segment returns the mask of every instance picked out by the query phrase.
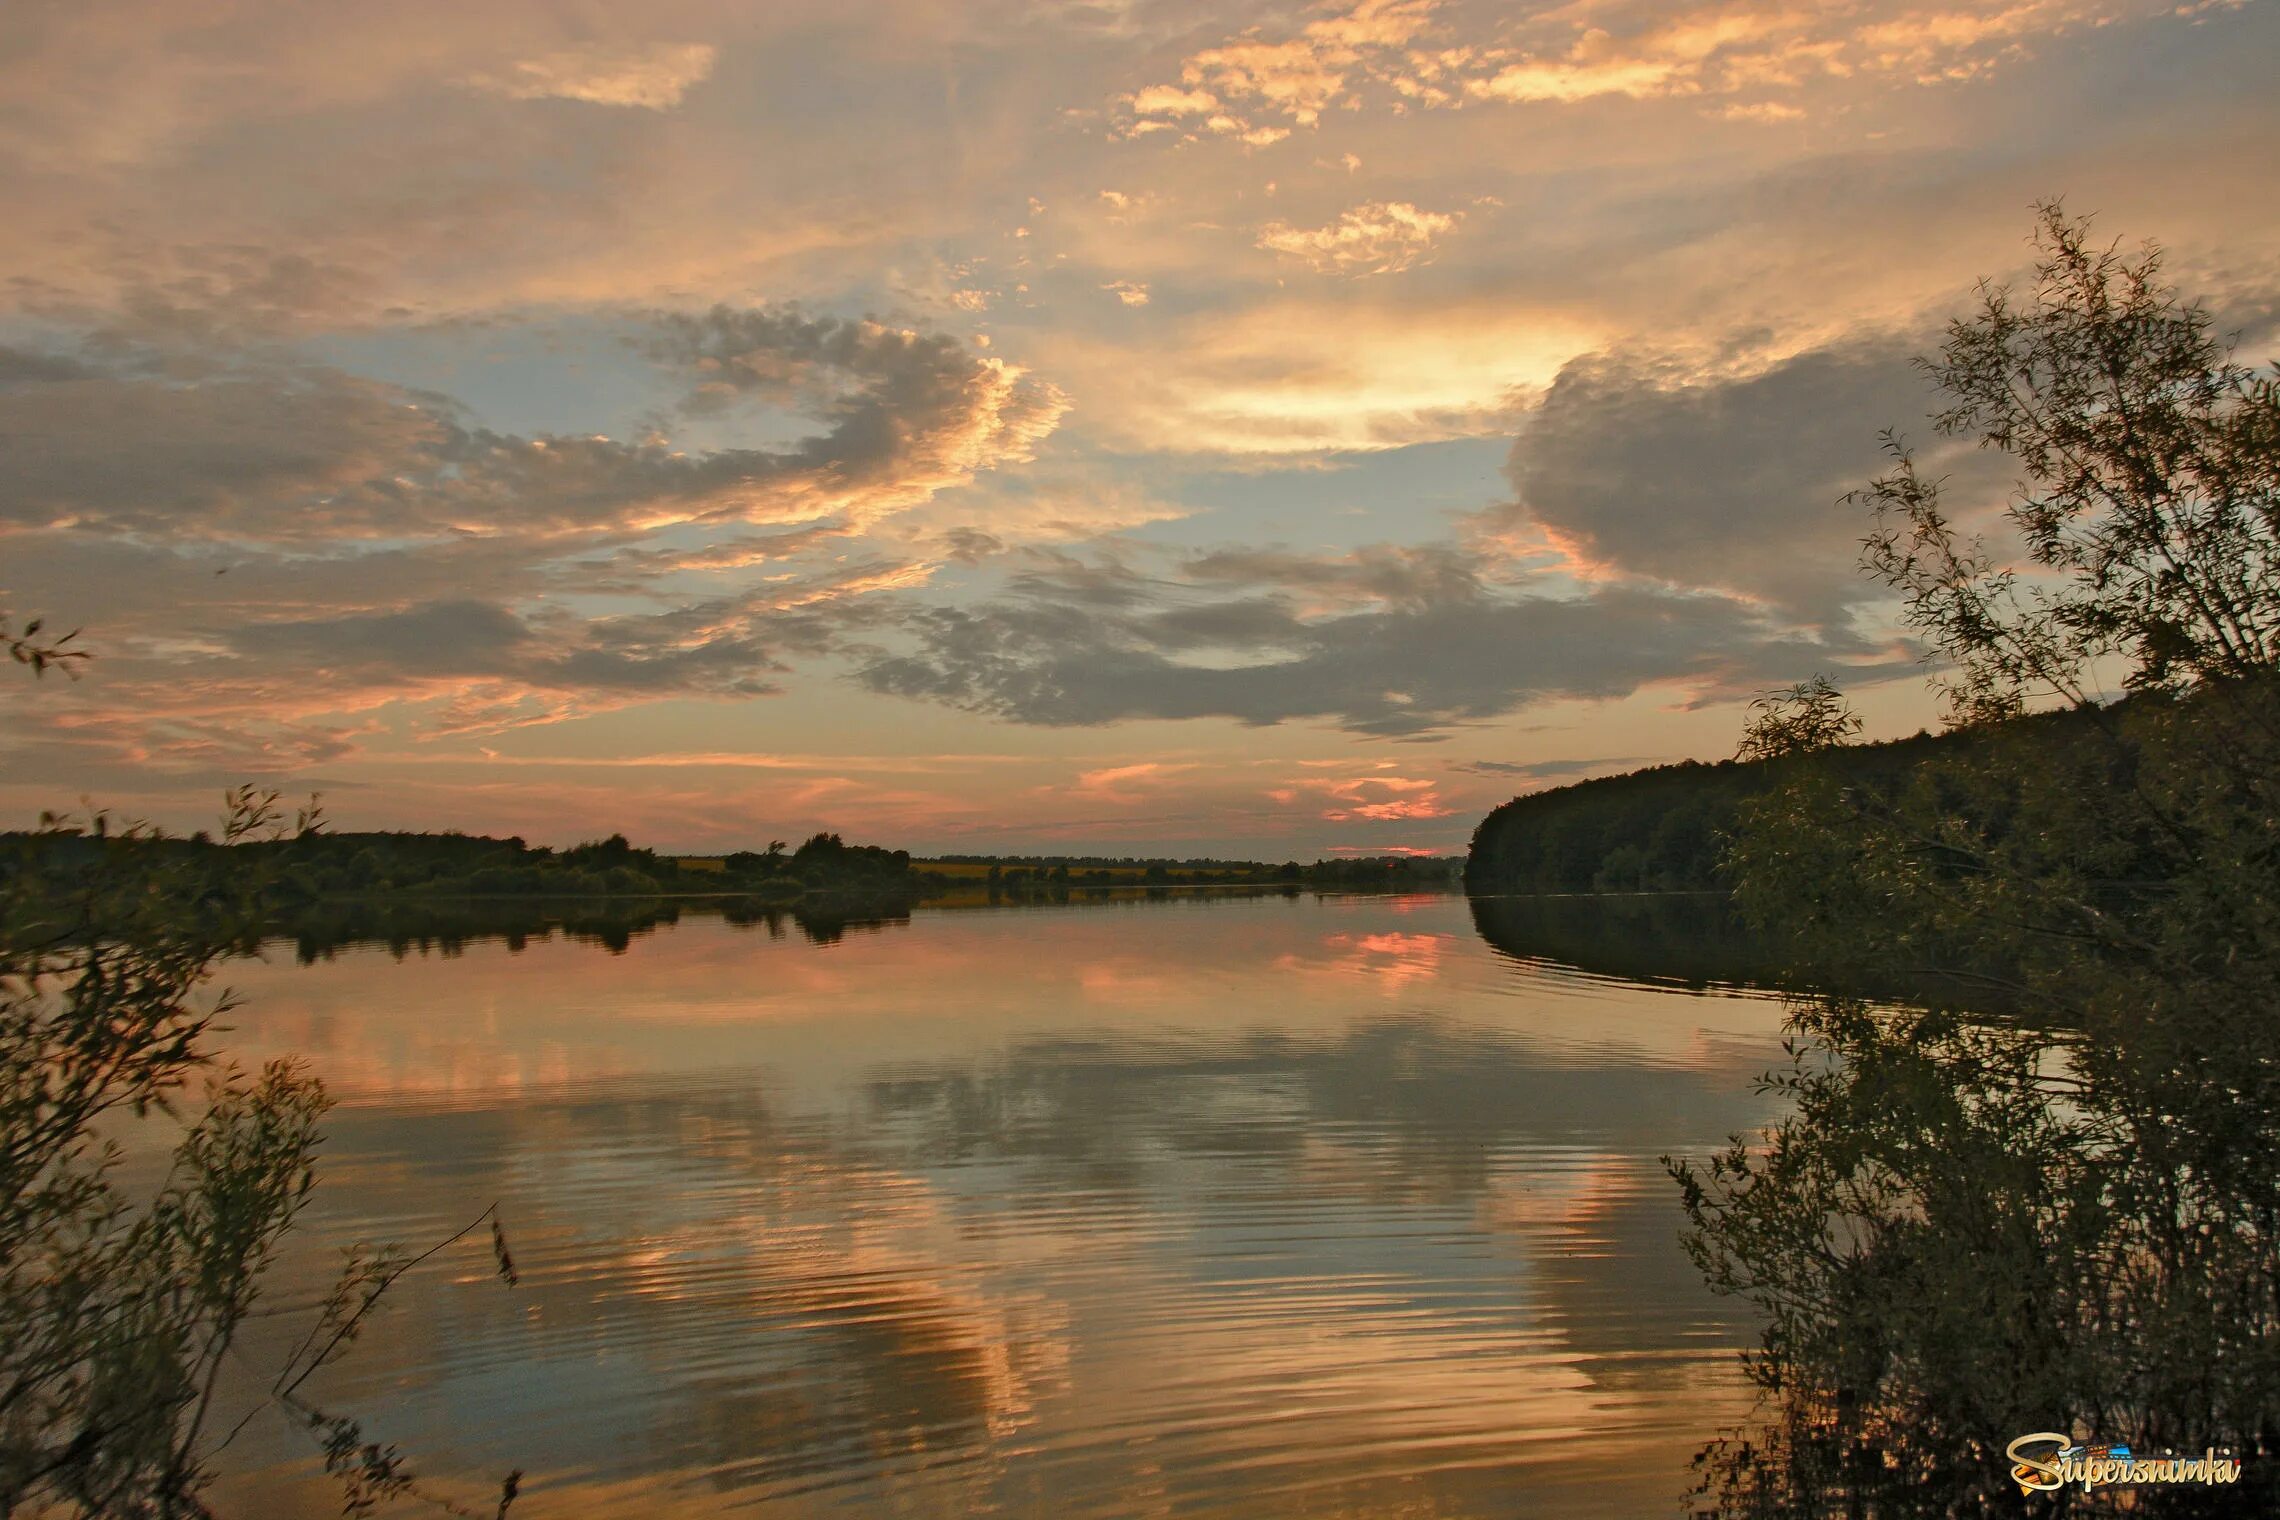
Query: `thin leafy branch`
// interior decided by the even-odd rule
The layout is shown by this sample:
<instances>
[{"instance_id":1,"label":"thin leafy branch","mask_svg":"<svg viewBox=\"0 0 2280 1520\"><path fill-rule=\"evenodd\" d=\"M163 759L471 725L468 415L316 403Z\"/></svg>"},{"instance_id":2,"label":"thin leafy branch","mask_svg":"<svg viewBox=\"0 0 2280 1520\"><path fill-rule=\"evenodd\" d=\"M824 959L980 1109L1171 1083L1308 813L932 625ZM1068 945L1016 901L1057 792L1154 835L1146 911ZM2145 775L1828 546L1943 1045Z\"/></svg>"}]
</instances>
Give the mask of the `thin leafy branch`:
<instances>
[{"instance_id":1,"label":"thin leafy branch","mask_svg":"<svg viewBox=\"0 0 2280 1520\"><path fill-rule=\"evenodd\" d=\"M282 1239L310 1200L320 1120L331 1102L315 1075L286 1059L251 1074L218 1059L208 1043L234 1000L209 986L220 962L259 943L265 910L261 872L217 873L152 827L91 809L79 816L51 815L0 858L0 1511L160 1520L204 1516L214 1460L236 1434L214 1435L224 1367L255 1308ZM505 1281L514 1277L495 1207L461 1233L414 1258L386 1252L354 1256L268 1398L316 1436L353 1515L394 1497L425 1497L394 1449L364 1440L355 1424L314 1406L301 1391L310 1374L339 1355L401 1274L487 1223ZM288 816L277 791L247 786L230 792L221 833L229 843L308 837L324 826L319 798ZM152 1196L133 1197L121 1181L127 1154L119 1121L156 1115L179 1129L163 1179ZM1 621L12 654L36 673L83 654ZM499 1515L519 1490L519 1472L502 1484Z\"/></svg>"}]
</instances>

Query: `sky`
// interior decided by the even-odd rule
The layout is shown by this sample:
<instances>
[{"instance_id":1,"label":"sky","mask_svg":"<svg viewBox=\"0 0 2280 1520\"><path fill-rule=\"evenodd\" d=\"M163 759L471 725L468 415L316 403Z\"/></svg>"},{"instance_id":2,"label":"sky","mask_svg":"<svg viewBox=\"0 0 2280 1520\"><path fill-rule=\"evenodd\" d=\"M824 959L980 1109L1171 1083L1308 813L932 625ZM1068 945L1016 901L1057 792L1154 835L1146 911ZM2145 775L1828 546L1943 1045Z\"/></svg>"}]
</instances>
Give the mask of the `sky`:
<instances>
[{"instance_id":1,"label":"sky","mask_svg":"<svg viewBox=\"0 0 2280 1520\"><path fill-rule=\"evenodd\" d=\"M1938 722L1917 652L1856 560L1865 520L1840 498L1878 473L1881 429L1902 430L1967 522L1992 521L2011 483L2004 461L1932 432L1937 399L1914 364L1987 280L2026 273L2034 202L2055 196L2127 246L2157 239L2170 277L2262 361L2280 344L2275 0L1337 0L1311 5L1146 0L546 0L312 6L297 0L12 0L0 27L0 613L80 630L85 666L0 690L0 827L88 805L182 829L211 824L231 784L320 792L334 828L453 828L562 845L612 832L675 851L732 850L827 829L920 853L1058 852L1266 858L1461 850L1482 813L1515 793L1671 760L1730 756L1752 694L1827 672L1884 738Z\"/></svg>"}]
</instances>

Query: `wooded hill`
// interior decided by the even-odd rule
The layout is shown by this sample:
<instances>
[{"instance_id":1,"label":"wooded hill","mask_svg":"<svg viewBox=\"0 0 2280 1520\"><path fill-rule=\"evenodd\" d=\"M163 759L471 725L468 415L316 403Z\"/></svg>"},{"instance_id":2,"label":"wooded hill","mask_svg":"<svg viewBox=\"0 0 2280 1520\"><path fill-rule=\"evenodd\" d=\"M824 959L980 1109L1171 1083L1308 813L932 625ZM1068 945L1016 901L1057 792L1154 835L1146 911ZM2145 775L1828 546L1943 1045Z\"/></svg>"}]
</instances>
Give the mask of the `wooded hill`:
<instances>
[{"instance_id":1,"label":"wooded hill","mask_svg":"<svg viewBox=\"0 0 2280 1520\"><path fill-rule=\"evenodd\" d=\"M1986 735L1984 731L1964 731L1832 748L1799 761L1688 761L1589 780L1515 798L1490 812L1475 831L1463 878L1469 893L1562 893L1717 890L1725 886L1718 865L1741 804L1766 790L1783 766L1801 763L1825 768L1844 784L1890 788L1911 772L1937 758L1954 758ZM2034 715L2004 726L2014 737L2057 744L2092 715L2072 711Z\"/></svg>"}]
</instances>

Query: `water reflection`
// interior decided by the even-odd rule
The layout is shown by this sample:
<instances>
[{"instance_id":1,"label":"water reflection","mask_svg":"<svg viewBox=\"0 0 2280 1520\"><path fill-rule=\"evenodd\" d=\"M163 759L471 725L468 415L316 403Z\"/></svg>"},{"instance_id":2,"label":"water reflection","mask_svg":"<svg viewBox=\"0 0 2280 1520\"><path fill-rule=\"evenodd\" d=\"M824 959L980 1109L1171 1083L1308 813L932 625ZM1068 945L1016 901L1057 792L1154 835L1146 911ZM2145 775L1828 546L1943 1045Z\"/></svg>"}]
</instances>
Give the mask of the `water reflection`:
<instances>
[{"instance_id":1,"label":"water reflection","mask_svg":"<svg viewBox=\"0 0 2280 1520\"><path fill-rule=\"evenodd\" d=\"M528 1468L527 1514L704 1514L749 1501L778 1514L1586 1515L1667 1513L1697 1444L1747 1407L1732 1356L1749 1332L1676 1250L1677 1209L1656 1159L1764 1122L1748 1080L1775 1052L1777 1007L1506 959L1477 939L1461 900L1281 897L913 916L854 945L689 914L609 956L566 938L466 942L454 958L343 947L322 964L245 967L241 1049L307 1048L352 1101L335 1115L311 1248L349 1238L433 1239L496 1197L513 1231L524 1284L510 1295L478 1263L419 1282L326 1391L441 1472ZM286 1445L236 1495L262 1514L329 1511Z\"/></svg>"},{"instance_id":2,"label":"water reflection","mask_svg":"<svg viewBox=\"0 0 2280 1520\"><path fill-rule=\"evenodd\" d=\"M729 924L763 929L770 938L783 938L788 924L813 944L835 944L850 931L908 922L908 910L826 903L786 907L751 898L526 899L442 899L433 901L351 902L313 905L298 912L279 938L303 965L330 958L351 947L381 946L399 960L415 954L457 956L472 944L496 941L515 953L556 936L623 955L636 939L677 923L684 916L717 916Z\"/></svg>"},{"instance_id":3,"label":"water reflection","mask_svg":"<svg viewBox=\"0 0 2280 1520\"><path fill-rule=\"evenodd\" d=\"M1774 958L1743 928L1724 894L1712 893L1590 895L1486 896L1469 900L1474 926L1485 941L1522 964L1556 963L1626 980L1662 982L1694 988L1774 985Z\"/></svg>"}]
</instances>

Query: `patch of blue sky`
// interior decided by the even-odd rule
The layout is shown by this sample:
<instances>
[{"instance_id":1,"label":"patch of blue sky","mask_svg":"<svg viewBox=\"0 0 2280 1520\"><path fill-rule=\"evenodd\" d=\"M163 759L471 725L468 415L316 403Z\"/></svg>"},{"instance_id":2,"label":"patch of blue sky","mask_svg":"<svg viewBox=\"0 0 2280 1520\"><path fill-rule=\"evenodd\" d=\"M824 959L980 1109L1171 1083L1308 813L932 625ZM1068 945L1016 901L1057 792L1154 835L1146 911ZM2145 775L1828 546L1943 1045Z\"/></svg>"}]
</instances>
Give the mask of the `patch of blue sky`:
<instances>
[{"instance_id":1,"label":"patch of blue sky","mask_svg":"<svg viewBox=\"0 0 2280 1520\"><path fill-rule=\"evenodd\" d=\"M635 324L617 317L564 318L550 315L517 321L387 327L313 336L299 346L313 359L391 384L442 394L462 405L476 424L507 433L635 438L679 398L681 383L657 368L634 348L640 332Z\"/></svg>"}]
</instances>

